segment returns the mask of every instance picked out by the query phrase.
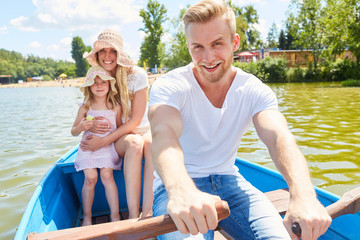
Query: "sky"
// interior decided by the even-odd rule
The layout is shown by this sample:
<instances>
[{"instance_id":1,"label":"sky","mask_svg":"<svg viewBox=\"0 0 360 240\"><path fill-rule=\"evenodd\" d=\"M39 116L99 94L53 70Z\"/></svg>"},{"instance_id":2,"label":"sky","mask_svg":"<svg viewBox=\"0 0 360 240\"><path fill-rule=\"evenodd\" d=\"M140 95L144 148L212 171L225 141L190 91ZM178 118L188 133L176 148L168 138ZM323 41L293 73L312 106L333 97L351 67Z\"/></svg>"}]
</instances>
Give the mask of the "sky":
<instances>
[{"instance_id":1,"label":"sky","mask_svg":"<svg viewBox=\"0 0 360 240\"><path fill-rule=\"evenodd\" d=\"M2 0L2 10L0 16L0 49L18 52L25 56L31 55L61 60L74 61L71 57L71 42L73 38L79 35L87 46L92 46L98 35L101 31L109 28L119 32L123 36L125 52L134 60L138 60L140 55L140 47L145 35L141 29L144 25L139 14L140 9L146 9L147 0L16 0L6 1ZM255 27L260 31L262 39L266 39L267 33L273 23L277 25L278 30L283 27L290 0L232 0L233 4L240 7L252 4L259 14L259 24ZM179 10L200 0L157 0L167 8L167 16L169 20L179 16ZM163 37L163 42L171 40L171 34L166 32ZM170 30L172 26L168 20L164 25L165 30Z\"/></svg>"}]
</instances>

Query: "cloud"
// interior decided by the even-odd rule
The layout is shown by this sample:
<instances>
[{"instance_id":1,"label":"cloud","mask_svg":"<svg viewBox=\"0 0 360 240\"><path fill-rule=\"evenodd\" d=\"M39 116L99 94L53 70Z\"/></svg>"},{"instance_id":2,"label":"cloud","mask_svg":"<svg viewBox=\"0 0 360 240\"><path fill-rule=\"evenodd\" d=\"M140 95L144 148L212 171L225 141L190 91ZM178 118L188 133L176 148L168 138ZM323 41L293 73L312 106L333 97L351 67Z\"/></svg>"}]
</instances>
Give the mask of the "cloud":
<instances>
[{"instance_id":1,"label":"cloud","mask_svg":"<svg viewBox=\"0 0 360 240\"><path fill-rule=\"evenodd\" d=\"M42 13L39 13L37 16L37 17L41 22L48 23L52 23L56 24L57 22L51 15Z\"/></svg>"},{"instance_id":2,"label":"cloud","mask_svg":"<svg viewBox=\"0 0 360 240\"><path fill-rule=\"evenodd\" d=\"M55 44L52 44L46 48L49 50L55 51L59 49L59 45Z\"/></svg>"},{"instance_id":3,"label":"cloud","mask_svg":"<svg viewBox=\"0 0 360 240\"><path fill-rule=\"evenodd\" d=\"M266 24L266 20L264 19L259 19L259 23L258 24L254 24L255 29L259 31L261 35L261 37L264 41L266 39L268 31L268 28Z\"/></svg>"},{"instance_id":4,"label":"cloud","mask_svg":"<svg viewBox=\"0 0 360 240\"><path fill-rule=\"evenodd\" d=\"M8 33L8 29L7 26L3 26L1 27L0 28L0 34L7 34Z\"/></svg>"},{"instance_id":5,"label":"cloud","mask_svg":"<svg viewBox=\"0 0 360 240\"><path fill-rule=\"evenodd\" d=\"M235 4L244 5L252 5L256 3L259 4L266 4L267 1L263 0L238 0L234 2Z\"/></svg>"},{"instance_id":6,"label":"cloud","mask_svg":"<svg viewBox=\"0 0 360 240\"><path fill-rule=\"evenodd\" d=\"M163 36L161 37L161 41L164 42L169 42L173 39L171 33L165 32Z\"/></svg>"},{"instance_id":7,"label":"cloud","mask_svg":"<svg viewBox=\"0 0 360 240\"><path fill-rule=\"evenodd\" d=\"M138 59L139 55L138 57L138 52L137 50L139 49L134 49L132 45L131 45L127 42L122 43L124 44L124 50L126 53L126 54L130 56L130 58L134 59L132 60Z\"/></svg>"},{"instance_id":8,"label":"cloud","mask_svg":"<svg viewBox=\"0 0 360 240\"><path fill-rule=\"evenodd\" d=\"M93 0L54 0L50 1L46 0L33 0L33 3L37 9L32 16L28 17L22 16L11 20L12 25L23 31L36 31L40 29L64 29L73 31L97 28L107 26L112 23L115 24L123 24L135 22L141 22L141 18L139 14L140 5L136 5L133 0L109 0L105 1Z\"/></svg>"},{"instance_id":9,"label":"cloud","mask_svg":"<svg viewBox=\"0 0 360 240\"><path fill-rule=\"evenodd\" d=\"M71 37L68 37L61 39L60 42L63 46L68 47L71 45L72 39Z\"/></svg>"},{"instance_id":10,"label":"cloud","mask_svg":"<svg viewBox=\"0 0 360 240\"><path fill-rule=\"evenodd\" d=\"M29 48L35 48L33 49L40 48L42 46L41 43L38 42L38 41L34 41L30 43L27 45Z\"/></svg>"},{"instance_id":11,"label":"cloud","mask_svg":"<svg viewBox=\"0 0 360 240\"><path fill-rule=\"evenodd\" d=\"M39 30L38 28L28 25L29 23L29 18L22 16L19 17L11 20L10 19L10 24L15 27L21 30L21 31L30 32L38 32Z\"/></svg>"},{"instance_id":12,"label":"cloud","mask_svg":"<svg viewBox=\"0 0 360 240\"><path fill-rule=\"evenodd\" d=\"M146 37L146 33L144 31L140 30L139 29L138 33L140 37L141 40L142 38L142 40Z\"/></svg>"}]
</instances>

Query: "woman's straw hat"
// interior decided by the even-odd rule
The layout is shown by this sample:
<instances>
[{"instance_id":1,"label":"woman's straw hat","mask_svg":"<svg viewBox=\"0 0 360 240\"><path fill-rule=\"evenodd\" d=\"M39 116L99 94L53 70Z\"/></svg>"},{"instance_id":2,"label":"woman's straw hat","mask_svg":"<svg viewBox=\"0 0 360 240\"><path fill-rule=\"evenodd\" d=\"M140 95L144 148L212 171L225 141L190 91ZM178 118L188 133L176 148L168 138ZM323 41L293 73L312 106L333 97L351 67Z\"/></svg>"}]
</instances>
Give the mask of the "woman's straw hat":
<instances>
[{"instance_id":1,"label":"woman's straw hat","mask_svg":"<svg viewBox=\"0 0 360 240\"><path fill-rule=\"evenodd\" d=\"M97 55L96 53L100 50L104 48L114 48L117 52L117 64L122 65L120 66L129 67L134 66L137 64L135 62L128 57L125 53L123 49L123 40L120 34L112 30L108 29L107 29L102 32L98 35L98 40L94 42L93 50L89 53L85 52L83 56L83 57L87 59L91 66L95 66L98 65L97 60Z\"/></svg>"},{"instance_id":2,"label":"woman's straw hat","mask_svg":"<svg viewBox=\"0 0 360 240\"><path fill-rule=\"evenodd\" d=\"M116 95L117 91L115 85L115 79L105 70L102 67L98 66L94 66L89 69L87 73L86 78L83 84L81 85L80 90L84 92L84 88L90 86L94 84L96 76L98 76L103 80L109 80L110 82L111 89L114 95L115 93Z\"/></svg>"}]
</instances>

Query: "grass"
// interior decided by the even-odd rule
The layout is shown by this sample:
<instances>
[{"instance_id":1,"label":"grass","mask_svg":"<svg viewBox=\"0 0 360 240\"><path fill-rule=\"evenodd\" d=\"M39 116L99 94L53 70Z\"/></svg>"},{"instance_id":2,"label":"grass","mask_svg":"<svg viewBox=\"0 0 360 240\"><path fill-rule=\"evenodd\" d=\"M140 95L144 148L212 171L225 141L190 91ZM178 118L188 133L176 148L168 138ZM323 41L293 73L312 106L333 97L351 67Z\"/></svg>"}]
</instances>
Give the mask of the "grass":
<instances>
[{"instance_id":1,"label":"grass","mask_svg":"<svg viewBox=\"0 0 360 240\"><path fill-rule=\"evenodd\" d=\"M360 87L360 80L348 79L349 80L343 81L341 85L345 87Z\"/></svg>"}]
</instances>

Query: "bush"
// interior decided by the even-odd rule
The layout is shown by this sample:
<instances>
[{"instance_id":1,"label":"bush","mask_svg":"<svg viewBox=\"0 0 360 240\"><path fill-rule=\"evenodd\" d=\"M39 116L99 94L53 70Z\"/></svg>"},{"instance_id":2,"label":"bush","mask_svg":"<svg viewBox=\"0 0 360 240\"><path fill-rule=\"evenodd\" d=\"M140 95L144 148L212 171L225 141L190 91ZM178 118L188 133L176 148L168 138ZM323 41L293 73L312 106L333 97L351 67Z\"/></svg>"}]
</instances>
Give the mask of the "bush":
<instances>
[{"instance_id":1,"label":"bush","mask_svg":"<svg viewBox=\"0 0 360 240\"><path fill-rule=\"evenodd\" d=\"M288 82L303 82L304 80L305 70L301 69L298 65L296 68L290 68L287 72L287 74L286 78Z\"/></svg>"},{"instance_id":2,"label":"bush","mask_svg":"<svg viewBox=\"0 0 360 240\"><path fill-rule=\"evenodd\" d=\"M312 61L309 61L307 65L307 68L304 75L304 82L315 82L322 81L322 75L319 69L315 69Z\"/></svg>"},{"instance_id":3,"label":"bush","mask_svg":"<svg viewBox=\"0 0 360 240\"><path fill-rule=\"evenodd\" d=\"M348 79L349 80L343 81L341 85L345 87L360 87L360 80Z\"/></svg>"},{"instance_id":4,"label":"bush","mask_svg":"<svg viewBox=\"0 0 360 240\"><path fill-rule=\"evenodd\" d=\"M356 63L347 58L345 59L336 59L336 61L325 64L325 66L323 70L323 75L326 81L343 81L347 79L359 79L360 74L360 70Z\"/></svg>"},{"instance_id":5,"label":"bush","mask_svg":"<svg viewBox=\"0 0 360 240\"><path fill-rule=\"evenodd\" d=\"M253 62L245 63L247 62L234 62L233 65L234 66L239 68L248 73L252 74L256 76L258 76L259 71L258 66L258 64Z\"/></svg>"},{"instance_id":6,"label":"bush","mask_svg":"<svg viewBox=\"0 0 360 240\"><path fill-rule=\"evenodd\" d=\"M360 79L360 67L357 63L347 59L338 59L334 62L324 62L321 68L315 70L314 67L313 62L308 62L307 68L303 69L299 67L289 69L286 64L286 60L282 58L267 58L254 62L245 63L243 62L237 62L233 63L234 66L254 75L264 82L270 82L274 83L281 82L304 82L327 81L343 81L346 79Z\"/></svg>"},{"instance_id":7,"label":"bush","mask_svg":"<svg viewBox=\"0 0 360 240\"><path fill-rule=\"evenodd\" d=\"M286 82L286 71L287 69L286 60L282 58L269 58L269 57L262 60L260 60L256 62L251 62L247 63L243 62L234 62L233 65L240 68L244 71L250 73L254 75L264 82Z\"/></svg>"},{"instance_id":8,"label":"bush","mask_svg":"<svg viewBox=\"0 0 360 240\"><path fill-rule=\"evenodd\" d=\"M260 79L261 79L266 82L270 82L274 83L281 82L286 82L286 78L287 64L286 59L282 58L270 58L268 57L258 62L258 66Z\"/></svg>"},{"instance_id":9,"label":"bush","mask_svg":"<svg viewBox=\"0 0 360 240\"><path fill-rule=\"evenodd\" d=\"M50 77L52 76L46 75L42 75L43 79L43 81L49 81L54 80Z\"/></svg>"}]
</instances>

